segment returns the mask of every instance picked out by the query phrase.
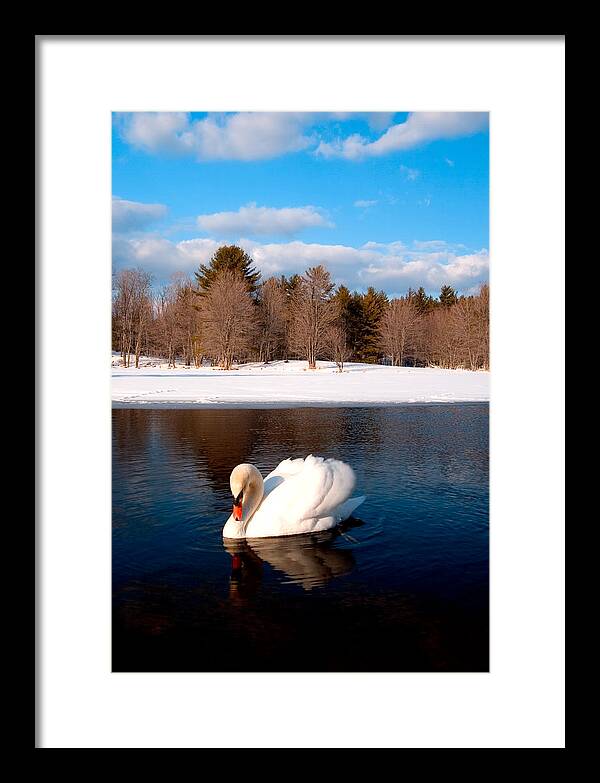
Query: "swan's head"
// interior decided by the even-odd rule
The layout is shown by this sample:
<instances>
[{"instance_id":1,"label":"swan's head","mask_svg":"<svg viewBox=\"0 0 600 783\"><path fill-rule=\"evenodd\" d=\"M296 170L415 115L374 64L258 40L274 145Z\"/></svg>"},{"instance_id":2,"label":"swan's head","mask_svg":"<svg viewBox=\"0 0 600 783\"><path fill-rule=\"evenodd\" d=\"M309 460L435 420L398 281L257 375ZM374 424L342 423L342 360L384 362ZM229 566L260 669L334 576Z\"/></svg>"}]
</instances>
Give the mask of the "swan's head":
<instances>
[{"instance_id":1,"label":"swan's head","mask_svg":"<svg viewBox=\"0 0 600 783\"><path fill-rule=\"evenodd\" d=\"M232 472L230 478L230 486L234 501L232 513L233 517L236 522L248 522L255 509L262 498L263 492L263 480L261 475L257 468L251 464L245 463L236 466Z\"/></svg>"}]
</instances>

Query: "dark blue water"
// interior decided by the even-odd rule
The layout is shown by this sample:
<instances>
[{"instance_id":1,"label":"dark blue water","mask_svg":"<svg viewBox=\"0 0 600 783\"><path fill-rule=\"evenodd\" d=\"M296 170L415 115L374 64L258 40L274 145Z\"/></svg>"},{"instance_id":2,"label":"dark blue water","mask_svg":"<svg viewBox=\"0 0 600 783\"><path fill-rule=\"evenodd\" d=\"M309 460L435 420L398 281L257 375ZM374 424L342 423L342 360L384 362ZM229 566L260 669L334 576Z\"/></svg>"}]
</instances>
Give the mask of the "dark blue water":
<instances>
[{"instance_id":1,"label":"dark blue water","mask_svg":"<svg viewBox=\"0 0 600 783\"><path fill-rule=\"evenodd\" d=\"M268 410L113 410L113 671L488 671L488 404ZM223 544L221 531L232 505L228 478L234 465L251 461L265 475L283 459L311 454L340 458L352 465L358 478L357 493L369 496L342 533Z\"/></svg>"}]
</instances>

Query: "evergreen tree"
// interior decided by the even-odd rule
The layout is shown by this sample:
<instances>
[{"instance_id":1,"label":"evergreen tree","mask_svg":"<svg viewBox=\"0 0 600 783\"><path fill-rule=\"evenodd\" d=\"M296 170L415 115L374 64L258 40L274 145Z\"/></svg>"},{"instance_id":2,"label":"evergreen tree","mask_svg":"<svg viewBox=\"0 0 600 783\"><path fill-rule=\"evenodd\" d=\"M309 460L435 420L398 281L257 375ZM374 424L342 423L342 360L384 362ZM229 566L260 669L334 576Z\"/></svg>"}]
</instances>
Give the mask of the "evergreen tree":
<instances>
[{"instance_id":1,"label":"evergreen tree","mask_svg":"<svg viewBox=\"0 0 600 783\"><path fill-rule=\"evenodd\" d=\"M435 308L435 301L432 297L427 295L422 285L416 292L417 293L410 292L411 296L410 297L420 315L426 314Z\"/></svg>"},{"instance_id":2,"label":"evergreen tree","mask_svg":"<svg viewBox=\"0 0 600 783\"><path fill-rule=\"evenodd\" d=\"M388 302L386 294L382 291L376 291L373 287L369 287L366 294L360 296L360 315L360 331L356 353L358 358L367 362L376 363L381 353L379 329L381 319L386 309Z\"/></svg>"},{"instance_id":3,"label":"evergreen tree","mask_svg":"<svg viewBox=\"0 0 600 783\"><path fill-rule=\"evenodd\" d=\"M285 292L287 299L290 300L294 295L298 289L301 283L302 279L299 274L292 274L289 279L284 276L286 275L281 275L281 284Z\"/></svg>"},{"instance_id":4,"label":"evergreen tree","mask_svg":"<svg viewBox=\"0 0 600 783\"><path fill-rule=\"evenodd\" d=\"M251 295L255 295L258 288L261 273L252 266L253 260L243 249L235 245L219 247L211 259L208 265L201 264L195 275L199 294L205 294L221 271L228 270L234 273L239 273L243 276L247 290Z\"/></svg>"},{"instance_id":5,"label":"evergreen tree","mask_svg":"<svg viewBox=\"0 0 600 783\"><path fill-rule=\"evenodd\" d=\"M458 299L456 291L450 286L445 285L441 287L439 298L440 304L444 307L449 307L456 303Z\"/></svg>"},{"instance_id":6,"label":"evergreen tree","mask_svg":"<svg viewBox=\"0 0 600 783\"><path fill-rule=\"evenodd\" d=\"M362 309L361 302L361 295L356 293L351 293L346 286L340 285L334 295L333 300L337 303L340 320L345 332L347 348L351 356L355 354L360 341Z\"/></svg>"},{"instance_id":7,"label":"evergreen tree","mask_svg":"<svg viewBox=\"0 0 600 783\"><path fill-rule=\"evenodd\" d=\"M298 274L292 274L289 279L283 274L280 278L280 284L285 296L286 311L285 312L285 322L282 353L285 361L288 361L292 342L291 335L293 317L292 310L292 304L298 292L302 282L302 277Z\"/></svg>"},{"instance_id":8,"label":"evergreen tree","mask_svg":"<svg viewBox=\"0 0 600 783\"><path fill-rule=\"evenodd\" d=\"M352 296L350 291L344 284L340 284L336 290L333 298L339 303L340 313L342 313L348 309Z\"/></svg>"}]
</instances>

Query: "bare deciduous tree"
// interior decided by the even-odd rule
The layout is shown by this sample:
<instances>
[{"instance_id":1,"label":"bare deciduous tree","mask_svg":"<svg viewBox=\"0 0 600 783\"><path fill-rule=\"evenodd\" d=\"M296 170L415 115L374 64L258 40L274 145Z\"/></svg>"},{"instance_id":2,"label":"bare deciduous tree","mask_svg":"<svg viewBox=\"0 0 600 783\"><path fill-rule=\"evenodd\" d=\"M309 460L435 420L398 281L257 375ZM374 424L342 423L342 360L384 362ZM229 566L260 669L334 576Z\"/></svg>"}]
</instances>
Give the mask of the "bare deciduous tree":
<instances>
[{"instance_id":1,"label":"bare deciduous tree","mask_svg":"<svg viewBox=\"0 0 600 783\"><path fill-rule=\"evenodd\" d=\"M422 334L419 344L419 355L423 364L447 368L453 368L460 365L462 356L460 342L460 336L455 324L452 314L452 308L443 308L429 313L424 321Z\"/></svg>"},{"instance_id":2,"label":"bare deciduous tree","mask_svg":"<svg viewBox=\"0 0 600 783\"><path fill-rule=\"evenodd\" d=\"M175 286L169 285L162 288L158 293L155 299L155 317L153 333L153 341L158 353L168 360L168 368L175 367L177 340L177 316L176 307L177 295Z\"/></svg>"},{"instance_id":3,"label":"bare deciduous tree","mask_svg":"<svg viewBox=\"0 0 600 783\"><path fill-rule=\"evenodd\" d=\"M258 318L259 352L259 360L267 363L281 350L286 331L286 294L282 282L274 277L268 279L260 286L259 293Z\"/></svg>"},{"instance_id":4,"label":"bare deciduous tree","mask_svg":"<svg viewBox=\"0 0 600 783\"><path fill-rule=\"evenodd\" d=\"M476 299L476 314L478 326L477 327L478 338L480 342L480 353L483 369L489 369L489 354L490 350L489 335L489 284L483 284L480 289L479 295Z\"/></svg>"},{"instance_id":5,"label":"bare deciduous tree","mask_svg":"<svg viewBox=\"0 0 600 783\"><path fill-rule=\"evenodd\" d=\"M452 325L457 333L462 357L462 364L468 369L475 370L480 366L481 352L481 345L478 332L477 310L473 297L462 297L450 310L452 321Z\"/></svg>"},{"instance_id":6,"label":"bare deciduous tree","mask_svg":"<svg viewBox=\"0 0 600 783\"><path fill-rule=\"evenodd\" d=\"M489 287L485 284L475 296L462 296L452 305L435 310L427 315L427 331L425 343L428 350L428 363L447 368L461 367L472 370L489 368Z\"/></svg>"},{"instance_id":7,"label":"bare deciduous tree","mask_svg":"<svg viewBox=\"0 0 600 783\"><path fill-rule=\"evenodd\" d=\"M140 268L134 269L121 270L117 275L114 284L113 315L113 321L118 331L118 343L124 367L129 367L131 362L131 354L135 355L135 366L139 368L139 363L143 342L146 338L152 315L150 288L151 284L151 275Z\"/></svg>"},{"instance_id":8,"label":"bare deciduous tree","mask_svg":"<svg viewBox=\"0 0 600 783\"><path fill-rule=\"evenodd\" d=\"M237 272L225 269L216 274L208 290L202 298L200 309L203 328L202 342L207 354L213 357L222 369L230 370L235 359L241 360L247 356L252 347L256 332L255 325L256 309L249 294L243 276Z\"/></svg>"},{"instance_id":9,"label":"bare deciduous tree","mask_svg":"<svg viewBox=\"0 0 600 783\"><path fill-rule=\"evenodd\" d=\"M409 351L414 358L415 350L421 319L417 308L411 298L398 298L390 302L382 317L379 328L380 344L385 354L390 357L393 366L402 366Z\"/></svg>"},{"instance_id":10,"label":"bare deciduous tree","mask_svg":"<svg viewBox=\"0 0 600 783\"><path fill-rule=\"evenodd\" d=\"M331 325L327 330L325 336L325 349L327 357L336 363L339 373L343 372L344 363L349 360L351 353L348 346L346 330L342 324L338 322Z\"/></svg>"},{"instance_id":11,"label":"bare deciduous tree","mask_svg":"<svg viewBox=\"0 0 600 783\"><path fill-rule=\"evenodd\" d=\"M174 305L175 309L176 333L178 348L187 367L193 363L196 367L200 366L202 357L201 353L200 338L201 327L199 309L197 303L197 297L190 280L184 274L174 278L175 298Z\"/></svg>"},{"instance_id":12,"label":"bare deciduous tree","mask_svg":"<svg viewBox=\"0 0 600 783\"><path fill-rule=\"evenodd\" d=\"M132 276L133 270L121 270L115 277L113 281L113 345L121 354L121 359L125 367L129 366L129 356L131 351L132 337Z\"/></svg>"},{"instance_id":13,"label":"bare deciduous tree","mask_svg":"<svg viewBox=\"0 0 600 783\"><path fill-rule=\"evenodd\" d=\"M321 265L307 270L301 279L291 302L291 337L292 345L299 355L304 356L308 362L309 369L315 369L318 357L323 354L326 343L326 337L328 330L336 320L338 316L337 307L330 301L333 288L329 272Z\"/></svg>"}]
</instances>

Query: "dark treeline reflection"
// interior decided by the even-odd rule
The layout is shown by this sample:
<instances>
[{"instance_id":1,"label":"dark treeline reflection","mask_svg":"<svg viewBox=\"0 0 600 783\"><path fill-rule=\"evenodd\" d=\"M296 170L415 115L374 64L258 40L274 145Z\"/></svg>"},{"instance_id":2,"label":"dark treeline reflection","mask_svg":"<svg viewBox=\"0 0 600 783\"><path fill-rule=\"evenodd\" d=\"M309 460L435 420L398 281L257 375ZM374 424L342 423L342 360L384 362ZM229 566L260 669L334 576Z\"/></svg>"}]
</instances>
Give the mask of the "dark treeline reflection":
<instances>
[{"instance_id":1,"label":"dark treeline reflection","mask_svg":"<svg viewBox=\"0 0 600 783\"><path fill-rule=\"evenodd\" d=\"M488 665L488 410L487 404L345 409L233 410L117 410L113 412L113 669L120 671L484 671ZM359 492L368 498L346 530L322 535L223 543L221 530L232 505L228 479L235 464L253 462L265 475L286 457L303 457L309 453L342 458L355 468Z\"/></svg>"},{"instance_id":2,"label":"dark treeline reflection","mask_svg":"<svg viewBox=\"0 0 600 783\"><path fill-rule=\"evenodd\" d=\"M310 453L341 458L356 447L357 428L350 415L342 416L330 409L301 408L281 410L234 409L223 411L216 410L206 411L189 409L160 412L128 409L118 411L119 423L115 430L116 459L135 458L147 448L163 452L166 460L169 451L180 457L185 453L195 468L198 480L209 483L216 492L229 491L229 476L236 465L248 461L256 464L264 476L287 457L303 457ZM368 417L363 414L365 420L362 431L364 446L375 450L384 438L381 430L385 423L381 416ZM273 445L277 445L277 455L273 456Z\"/></svg>"}]
</instances>

